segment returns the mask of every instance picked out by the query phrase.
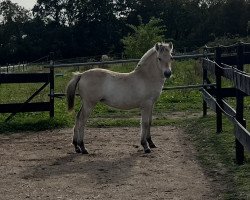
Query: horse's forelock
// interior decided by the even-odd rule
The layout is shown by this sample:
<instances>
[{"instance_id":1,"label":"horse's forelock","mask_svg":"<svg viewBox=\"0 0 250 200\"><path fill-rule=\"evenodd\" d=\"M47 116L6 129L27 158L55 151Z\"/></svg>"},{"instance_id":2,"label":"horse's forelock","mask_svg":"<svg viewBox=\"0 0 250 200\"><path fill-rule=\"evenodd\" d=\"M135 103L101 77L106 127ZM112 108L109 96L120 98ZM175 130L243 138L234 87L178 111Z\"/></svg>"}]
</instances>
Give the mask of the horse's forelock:
<instances>
[{"instance_id":1,"label":"horse's forelock","mask_svg":"<svg viewBox=\"0 0 250 200\"><path fill-rule=\"evenodd\" d=\"M167 51L171 52L172 50L172 46L173 46L171 42L169 43L163 43L162 45L165 51Z\"/></svg>"},{"instance_id":2,"label":"horse's forelock","mask_svg":"<svg viewBox=\"0 0 250 200\"><path fill-rule=\"evenodd\" d=\"M173 46L171 42L170 43L160 42L162 43L158 43L158 51L161 52L167 51L171 52L172 50L172 46Z\"/></svg>"}]
</instances>

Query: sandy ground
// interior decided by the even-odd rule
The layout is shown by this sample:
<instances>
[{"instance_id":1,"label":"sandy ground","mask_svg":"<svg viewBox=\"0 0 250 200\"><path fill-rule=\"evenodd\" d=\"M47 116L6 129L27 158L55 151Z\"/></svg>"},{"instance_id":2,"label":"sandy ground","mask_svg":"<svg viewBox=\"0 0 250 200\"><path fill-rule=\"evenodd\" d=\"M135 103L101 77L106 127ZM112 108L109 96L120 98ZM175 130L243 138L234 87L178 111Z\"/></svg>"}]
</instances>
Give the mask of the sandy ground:
<instances>
[{"instance_id":1,"label":"sandy ground","mask_svg":"<svg viewBox=\"0 0 250 200\"><path fill-rule=\"evenodd\" d=\"M139 144L139 128L87 128L86 133L86 146L91 154L87 155L76 154L71 144L72 134L72 129L66 129L33 133L22 133L6 135L0 135L0 200L47 199L62 199L69 200L102 199L128 200L141 199L146 200L159 199L183 199L187 200L202 199L218 199L211 180L205 175L195 158L196 153L190 142L180 129L168 126L166 127L152 127L152 137L158 147L149 154L144 154L142 148Z\"/></svg>"}]
</instances>

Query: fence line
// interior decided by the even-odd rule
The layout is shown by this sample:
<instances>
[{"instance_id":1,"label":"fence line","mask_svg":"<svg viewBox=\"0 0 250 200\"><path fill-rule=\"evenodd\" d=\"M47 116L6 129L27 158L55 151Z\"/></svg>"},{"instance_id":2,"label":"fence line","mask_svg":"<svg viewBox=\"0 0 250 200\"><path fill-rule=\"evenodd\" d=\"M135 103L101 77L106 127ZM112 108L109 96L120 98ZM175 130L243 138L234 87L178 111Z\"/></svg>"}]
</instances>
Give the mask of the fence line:
<instances>
[{"instance_id":1,"label":"fence line","mask_svg":"<svg viewBox=\"0 0 250 200\"><path fill-rule=\"evenodd\" d=\"M219 134L222 130L222 112L234 123L235 129L235 134L236 160L237 164L244 164L244 147L250 151L250 133L246 129L246 122L243 115L244 109L244 96L250 96L250 74L245 73L243 68L244 64L250 64L250 56L249 52L244 52L245 46L250 45L250 44L238 43L240 44L236 44L228 46L220 46L216 47L215 52L215 61L211 60L207 58L203 59L203 83L209 83L208 72L214 74L216 78L216 87L209 88L205 87L202 89L203 97L203 112L205 116L207 112L207 105L213 109L216 113L216 125L217 131ZM225 77L234 83L234 88L222 88L221 77ZM236 110L226 103L224 99L226 97L236 97ZM226 56L222 54L224 50L228 48L236 48L238 54L231 56L233 55ZM236 67L230 65L235 65L236 63Z\"/></svg>"},{"instance_id":2,"label":"fence line","mask_svg":"<svg viewBox=\"0 0 250 200\"><path fill-rule=\"evenodd\" d=\"M54 59L54 53L50 53L50 55L39 59L31 63L45 59L51 64L44 67L50 69L50 73L15 73L14 69L10 74L9 68L6 68L7 71L2 73L3 67L0 68L0 84L13 83L23 83L40 82L44 82L44 85L39 89L30 97L23 103L5 104L0 104L0 113L13 113L5 120L7 121L11 119L16 113L21 112L49 111L52 118L54 115L54 97L62 97L66 95L62 93L55 93L54 88L54 79L55 75L54 70L55 68L66 67L84 66L95 65L115 64L124 63L128 63L137 62L140 60L138 59L122 60L118 60L99 62L77 63L55 64ZM30 102L36 95L44 89L48 84L50 88L49 98L49 102L45 102L31 103ZM173 57L177 60L179 59L192 58L200 58L205 56L202 54L192 54L190 55L177 55ZM183 89L192 88L201 88L205 85L190 85L188 86L181 86L164 88L163 90ZM27 68L27 63L24 67ZM207 56L214 55L211 54Z\"/></svg>"},{"instance_id":3,"label":"fence line","mask_svg":"<svg viewBox=\"0 0 250 200\"><path fill-rule=\"evenodd\" d=\"M45 68L59 68L76 67L84 66L99 65L117 64L134 63L141 61L139 60L141 59L129 59L125 60L114 60L108 61L92 62L74 63L66 63L56 64L54 61L53 64L45 66ZM196 58L202 58L206 56L210 56L208 57L215 55L212 53L210 53L205 55L203 54L198 54L180 55L175 55L172 57L176 60Z\"/></svg>"}]
</instances>

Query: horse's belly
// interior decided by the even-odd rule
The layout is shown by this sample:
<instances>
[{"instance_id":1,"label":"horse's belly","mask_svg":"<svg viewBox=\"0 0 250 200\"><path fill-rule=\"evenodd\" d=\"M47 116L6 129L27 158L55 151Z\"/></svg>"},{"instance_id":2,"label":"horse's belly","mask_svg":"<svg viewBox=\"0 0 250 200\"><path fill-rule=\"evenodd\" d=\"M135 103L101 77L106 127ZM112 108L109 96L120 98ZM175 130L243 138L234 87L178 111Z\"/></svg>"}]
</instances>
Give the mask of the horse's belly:
<instances>
[{"instance_id":1,"label":"horse's belly","mask_svg":"<svg viewBox=\"0 0 250 200\"><path fill-rule=\"evenodd\" d=\"M101 101L109 106L121 109L131 109L141 107L144 102L148 100L152 100L153 102L157 99L161 92L161 88L155 87L149 87L146 85L144 80L134 79L130 78L132 79L126 79L108 80L105 81L105 84L103 84L103 97Z\"/></svg>"},{"instance_id":2,"label":"horse's belly","mask_svg":"<svg viewBox=\"0 0 250 200\"><path fill-rule=\"evenodd\" d=\"M138 99L129 99L125 97L123 98L116 96L118 97L108 97L101 100L101 102L102 102L107 105L111 107L117 108L120 109L126 109L126 110L130 109L137 108L140 106L140 102L142 102Z\"/></svg>"},{"instance_id":3,"label":"horse's belly","mask_svg":"<svg viewBox=\"0 0 250 200\"><path fill-rule=\"evenodd\" d=\"M156 101L160 94L160 92L157 92L145 93L142 91L127 92L129 91L126 92L114 93L106 96L106 97L101 100L104 103L109 106L120 109L129 109L138 108L142 106L145 102L149 100L153 102L153 103Z\"/></svg>"}]
</instances>

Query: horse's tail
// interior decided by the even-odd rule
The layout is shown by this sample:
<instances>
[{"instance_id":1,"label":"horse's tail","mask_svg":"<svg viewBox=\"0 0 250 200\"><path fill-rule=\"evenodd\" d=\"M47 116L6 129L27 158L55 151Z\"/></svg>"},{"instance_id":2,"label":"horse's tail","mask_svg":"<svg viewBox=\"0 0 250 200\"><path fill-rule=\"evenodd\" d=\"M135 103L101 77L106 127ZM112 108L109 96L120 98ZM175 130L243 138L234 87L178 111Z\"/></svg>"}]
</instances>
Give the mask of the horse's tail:
<instances>
[{"instance_id":1,"label":"horse's tail","mask_svg":"<svg viewBox=\"0 0 250 200\"><path fill-rule=\"evenodd\" d=\"M67 103L68 107L68 111L71 111L74 107L74 103L75 95L76 87L81 77L81 74L79 73L74 73L74 77L70 80L67 86L66 93Z\"/></svg>"}]
</instances>

